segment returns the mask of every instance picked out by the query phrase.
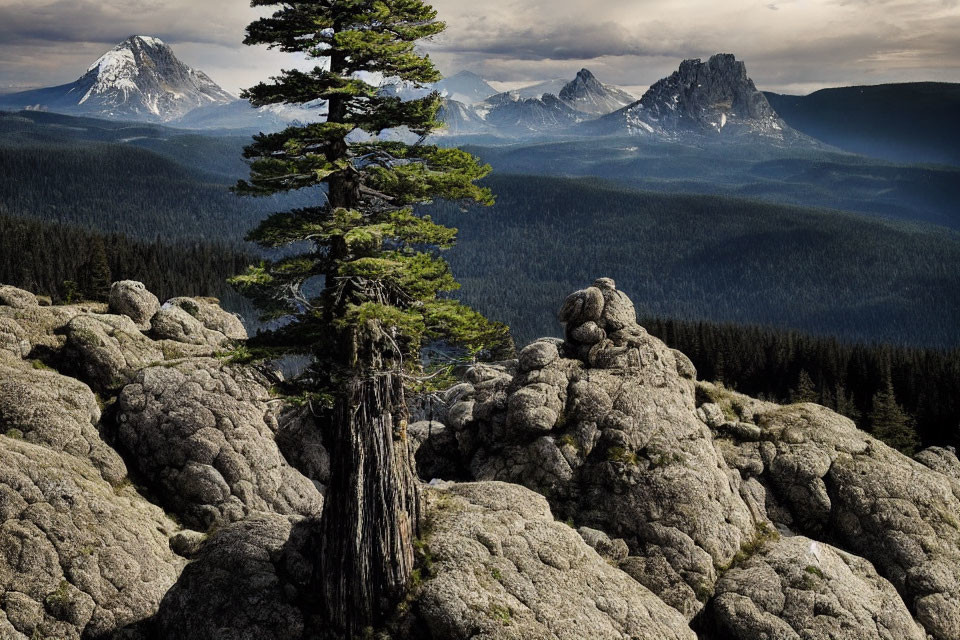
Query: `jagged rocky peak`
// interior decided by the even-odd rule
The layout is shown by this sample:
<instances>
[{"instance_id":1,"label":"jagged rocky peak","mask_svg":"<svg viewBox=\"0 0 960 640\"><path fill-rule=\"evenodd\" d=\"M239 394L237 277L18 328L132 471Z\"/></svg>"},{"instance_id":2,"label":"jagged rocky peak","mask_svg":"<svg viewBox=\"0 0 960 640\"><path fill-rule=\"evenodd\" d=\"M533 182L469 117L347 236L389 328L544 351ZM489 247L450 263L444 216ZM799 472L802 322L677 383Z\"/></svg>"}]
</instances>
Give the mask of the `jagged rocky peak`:
<instances>
[{"instance_id":1,"label":"jagged rocky peak","mask_svg":"<svg viewBox=\"0 0 960 640\"><path fill-rule=\"evenodd\" d=\"M451 99L444 99L438 114L438 120L444 123L444 128L441 133L452 135L465 134L474 134L487 132L490 128L480 114L471 106L459 101Z\"/></svg>"},{"instance_id":2,"label":"jagged rocky peak","mask_svg":"<svg viewBox=\"0 0 960 640\"><path fill-rule=\"evenodd\" d=\"M434 85L433 88L445 96L468 105L480 102L495 94L496 90L487 83L481 76L469 71L461 71L455 75L445 78Z\"/></svg>"},{"instance_id":3,"label":"jagged rocky peak","mask_svg":"<svg viewBox=\"0 0 960 640\"><path fill-rule=\"evenodd\" d=\"M607 86L600 82L592 72L584 68L578 72L575 79L563 87L559 94L559 98L571 107L584 113L598 116L608 114L634 102L634 97L615 87Z\"/></svg>"},{"instance_id":4,"label":"jagged rocky peak","mask_svg":"<svg viewBox=\"0 0 960 640\"><path fill-rule=\"evenodd\" d=\"M546 132L554 132L566 129L584 119L584 114L570 106L555 95L547 93L540 98L531 98L515 100L506 98L487 113L486 121L502 132L517 135L525 135Z\"/></svg>"},{"instance_id":5,"label":"jagged rocky peak","mask_svg":"<svg viewBox=\"0 0 960 640\"><path fill-rule=\"evenodd\" d=\"M175 119L198 107L232 102L236 99L220 87L203 72L191 68L179 60L169 46L159 39L147 36L132 36L98 59L77 82L72 94L82 93L77 105L91 107L112 114L152 115L163 121Z\"/></svg>"},{"instance_id":6,"label":"jagged rocky peak","mask_svg":"<svg viewBox=\"0 0 960 640\"><path fill-rule=\"evenodd\" d=\"M236 102L236 98L221 88L207 75L186 65L176 57L171 47L158 38L133 35L97 59L78 80L70 84L4 96L0 101L0 106L16 108L33 108L63 113L113 119L159 122L173 121L200 107L220 106Z\"/></svg>"},{"instance_id":7,"label":"jagged rocky peak","mask_svg":"<svg viewBox=\"0 0 960 640\"><path fill-rule=\"evenodd\" d=\"M725 136L749 134L783 140L801 137L780 118L747 74L746 65L731 54L716 54L705 62L699 59L684 60L676 72L652 85L639 101L597 122L596 128L602 133L652 134L669 137L692 133L721 134Z\"/></svg>"}]
</instances>

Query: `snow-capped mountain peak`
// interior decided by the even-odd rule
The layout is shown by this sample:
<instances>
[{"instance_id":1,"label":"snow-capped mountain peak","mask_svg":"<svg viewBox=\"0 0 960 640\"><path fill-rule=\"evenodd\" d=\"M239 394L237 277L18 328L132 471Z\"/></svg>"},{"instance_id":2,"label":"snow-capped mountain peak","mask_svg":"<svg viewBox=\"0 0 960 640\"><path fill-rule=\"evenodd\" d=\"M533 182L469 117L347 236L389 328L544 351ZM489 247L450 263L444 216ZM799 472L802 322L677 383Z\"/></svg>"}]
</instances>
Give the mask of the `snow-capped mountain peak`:
<instances>
[{"instance_id":1,"label":"snow-capped mountain peak","mask_svg":"<svg viewBox=\"0 0 960 640\"><path fill-rule=\"evenodd\" d=\"M635 98L618 88L602 84L590 70L584 68L579 71L575 79L564 86L558 97L569 106L583 113L596 116L608 114L634 102Z\"/></svg>"},{"instance_id":2,"label":"snow-capped mountain peak","mask_svg":"<svg viewBox=\"0 0 960 640\"><path fill-rule=\"evenodd\" d=\"M18 103L73 114L110 118L167 122L178 119L198 107L227 104L237 100L202 72L191 68L178 59L171 48L159 38L137 35L129 38L98 58L77 81L67 85L6 96L4 103Z\"/></svg>"}]
</instances>

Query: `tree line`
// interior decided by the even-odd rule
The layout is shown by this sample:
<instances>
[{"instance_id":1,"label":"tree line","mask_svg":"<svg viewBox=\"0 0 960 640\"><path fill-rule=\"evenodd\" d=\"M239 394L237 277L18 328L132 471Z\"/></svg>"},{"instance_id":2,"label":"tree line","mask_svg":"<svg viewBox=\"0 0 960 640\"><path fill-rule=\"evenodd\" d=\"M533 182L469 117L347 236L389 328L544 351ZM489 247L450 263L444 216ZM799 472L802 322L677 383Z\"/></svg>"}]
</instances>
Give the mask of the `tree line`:
<instances>
[{"instance_id":1,"label":"tree line","mask_svg":"<svg viewBox=\"0 0 960 640\"><path fill-rule=\"evenodd\" d=\"M778 402L814 402L828 407L854 420L858 426L908 454L923 446L960 444L960 349L946 350L907 348L887 344L849 343L830 337L820 337L766 327L684 321L660 318L645 318L640 321L651 333L692 359L701 379L718 381L745 394Z\"/></svg>"},{"instance_id":2,"label":"tree line","mask_svg":"<svg viewBox=\"0 0 960 640\"><path fill-rule=\"evenodd\" d=\"M129 279L141 281L162 300L178 296L207 296L237 298L226 283L226 279L239 272L252 262L251 257L233 247L212 243L198 242L138 241L119 234L102 234L59 223L51 223L0 215L0 283L8 284L51 297L55 303L104 299L112 281Z\"/></svg>"}]
</instances>

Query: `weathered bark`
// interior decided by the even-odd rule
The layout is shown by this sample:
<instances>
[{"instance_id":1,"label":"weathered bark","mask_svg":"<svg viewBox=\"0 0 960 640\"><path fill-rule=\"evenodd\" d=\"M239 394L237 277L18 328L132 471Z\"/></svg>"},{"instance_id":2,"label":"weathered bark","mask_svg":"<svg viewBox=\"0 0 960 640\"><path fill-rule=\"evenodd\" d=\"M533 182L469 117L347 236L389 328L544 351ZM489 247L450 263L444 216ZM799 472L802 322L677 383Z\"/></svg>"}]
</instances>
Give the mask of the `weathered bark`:
<instances>
[{"instance_id":1,"label":"weathered bark","mask_svg":"<svg viewBox=\"0 0 960 640\"><path fill-rule=\"evenodd\" d=\"M326 621L344 637L358 636L367 626L375 626L405 592L414 567L413 543L416 536L420 510L420 495L410 460L406 436L406 415L401 377L388 372L380 372L352 381L347 398L338 405L331 455L331 480L327 491L321 525L319 574L320 594L327 613Z\"/></svg>"}]
</instances>

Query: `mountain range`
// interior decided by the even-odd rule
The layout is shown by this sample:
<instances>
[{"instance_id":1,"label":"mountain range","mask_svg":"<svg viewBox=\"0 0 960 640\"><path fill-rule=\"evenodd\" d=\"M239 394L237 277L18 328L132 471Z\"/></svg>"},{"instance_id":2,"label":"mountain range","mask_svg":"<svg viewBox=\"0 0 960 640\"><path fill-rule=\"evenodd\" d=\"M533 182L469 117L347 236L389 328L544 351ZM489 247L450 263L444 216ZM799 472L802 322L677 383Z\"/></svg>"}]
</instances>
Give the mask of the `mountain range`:
<instances>
[{"instance_id":1,"label":"mountain range","mask_svg":"<svg viewBox=\"0 0 960 640\"><path fill-rule=\"evenodd\" d=\"M960 134L960 85L944 83L917 83L826 89L803 97L760 92L748 75L745 64L730 54L718 54L706 60L683 60L677 71L653 84L639 100L618 87L602 83L591 71L582 68L572 80L554 79L499 93L485 78L465 70L423 88L384 83L380 93L412 100L436 90L445 98L438 118L447 126L437 134L452 143L465 138L489 145L529 140L611 137L655 141L723 141L756 142L801 148L830 146L899 162L928 162L960 164L956 141ZM253 106L222 89L206 74L179 61L171 47L153 36L132 36L96 60L76 81L63 85L0 96L0 109L44 111L110 120L159 123L190 130L248 133L279 130L291 124L318 120L324 116L324 104ZM404 137L401 131L386 133L388 137Z\"/></svg>"},{"instance_id":2,"label":"mountain range","mask_svg":"<svg viewBox=\"0 0 960 640\"><path fill-rule=\"evenodd\" d=\"M49 111L71 115L140 122L161 123L194 129L242 129L275 130L286 126L292 122L316 119L322 112L316 105L296 106L280 105L257 109L227 92L203 72L192 68L179 60L170 46L154 36L131 36L95 61L80 78L69 84L0 96L0 109L19 109Z\"/></svg>"},{"instance_id":3,"label":"mountain range","mask_svg":"<svg viewBox=\"0 0 960 640\"><path fill-rule=\"evenodd\" d=\"M642 133L670 138L680 134L737 131L781 139L789 127L775 115L767 100L747 77L744 64L728 54L715 56L706 63L685 60L678 72L654 85L639 101L622 89L602 83L589 69L581 69L570 82L555 80L500 94L484 78L465 70L430 86L420 87L386 84L381 93L411 100L436 90L446 99L441 115L448 135L488 134L510 139L550 135L616 135ZM193 129L239 129L276 130L294 122L314 120L322 116L323 104L296 106L278 105L257 109L225 91L206 74L181 62L166 43L151 36L132 36L100 57L73 83L0 97L0 108L46 110L72 115L168 124Z\"/></svg>"}]
</instances>

